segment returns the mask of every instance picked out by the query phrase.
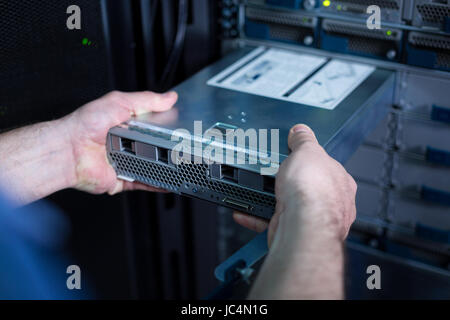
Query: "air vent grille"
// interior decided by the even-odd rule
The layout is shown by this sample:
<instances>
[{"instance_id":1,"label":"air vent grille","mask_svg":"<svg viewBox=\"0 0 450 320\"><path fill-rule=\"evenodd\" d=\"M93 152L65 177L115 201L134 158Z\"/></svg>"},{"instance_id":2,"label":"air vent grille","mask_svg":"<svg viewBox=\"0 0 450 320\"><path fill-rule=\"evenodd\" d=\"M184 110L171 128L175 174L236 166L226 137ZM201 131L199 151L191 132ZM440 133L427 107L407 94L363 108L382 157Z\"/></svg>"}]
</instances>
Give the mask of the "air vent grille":
<instances>
[{"instance_id":1,"label":"air vent grille","mask_svg":"<svg viewBox=\"0 0 450 320\"><path fill-rule=\"evenodd\" d=\"M437 67L446 69L450 70L450 54L443 53L439 53L437 54L436 65Z\"/></svg>"},{"instance_id":2,"label":"air vent grille","mask_svg":"<svg viewBox=\"0 0 450 320\"><path fill-rule=\"evenodd\" d=\"M246 13L247 18L268 23L295 26L304 26L313 27L316 22L316 18L310 17L306 17L299 15L291 13L285 12L279 12L271 10L267 10L251 8L247 8Z\"/></svg>"},{"instance_id":3,"label":"air vent grille","mask_svg":"<svg viewBox=\"0 0 450 320\"><path fill-rule=\"evenodd\" d=\"M348 49L353 52L364 53L381 56L385 56L388 51L393 48L389 47L389 43L376 39L369 40L362 38L354 37L350 37L348 44Z\"/></svg>"},{"instance_id":4,"label":"air vent grille","mask_svg":"<svg viewBox=\"0 0 450 320\"><path fill-rule=\"evenodd\" d=\"M141 159L134 156L115 152L110 152L110 156L116 168L117 173L134 179L141 182L172 191L178 192L183 183L193 185L213 191L238 200L257 205L269 207L275 207L275 197L229 184L220 182L209 178L208 164L182 163L175 167L168 166Z\"/></svg>"},{"instance_id":5,"label":"air vent grille","mask_svg":"<svg viewBox=\"0 0 450 320\"><path fill-rule=\"evenodd\" d=\"M273 39L283 40L297 42L302 42L305 37L311 34L311 31L303 28L295 28L276 25L271 25L269 30L270 36Z\"/></svg>"},{"instance_id":6,"label":"air vent grille","mask_svg":"<svg viewBox=\"0 0 450 320\"><path fill-rule=\"evenodd\" d=\"M376 39L393 41L401 39L401 32L397 30L389 30L389 32L384 29L374 30L370 30L364 25L354 24L336 21L325 20L322 27L326 31L330 33L344 34L348 35L352 35L360 37Z\"/></svg>"},{"instance_id":7,"label":"air vent grille","mask_svg":"<svg viewBox=\"0 0 450 320\"><path fill-rule=\"evenodd\" d=\"M335 3L342 4L347 4L353 7L362 7L367 8L367 6L372 5L376 5L380 7L381 8L393 10L399 10L400 8L400 1L398 0L340 0Z\"/></svg>"},{"instance_id":8,"label":"air vent grille","mask_svg":"<svg viewBox=\"0 0 450 320\"><path fill-rule=\"evenodd\" d=\"M422 5L418 5L417 8L418 11L421 15L423 21L430 23L435 23L439 24L443 22L445 18L450 16L450 7L445 5L429 4L424 4Z\"/></svg>"},{"instance_id":9,"label":"air vent grille","mask_svg":"<svg viewBox=\"0 0 450 320\"><path fill-rule=\"evenodd\" d=\"M450 50L450 38L441 36L431 35L419 33L410 33L409 37L409 41L412 45L420 47L424 47L445 50Z\"/></svg>"}]
</instances>

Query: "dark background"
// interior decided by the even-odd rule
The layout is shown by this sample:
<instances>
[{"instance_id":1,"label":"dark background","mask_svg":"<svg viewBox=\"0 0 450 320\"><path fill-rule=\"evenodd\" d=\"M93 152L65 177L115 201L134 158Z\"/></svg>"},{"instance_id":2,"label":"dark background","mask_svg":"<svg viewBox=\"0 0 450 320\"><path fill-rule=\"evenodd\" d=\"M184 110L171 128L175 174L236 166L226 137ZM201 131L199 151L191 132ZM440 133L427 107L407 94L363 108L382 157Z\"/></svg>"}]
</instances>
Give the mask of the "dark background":
<instances>
[{"instance_id":1,"label":"dark background","mask_svg":"<svg viewBox=\"0 0 450 320\"><path fill-rule=\"evenodd\" d=\"M217 36L216 1L200 0L185 0L187 25L184 42L174 45L180 17L179 6L183 1L169 0L148 0L134 1L106 0L100 1L84 0L33 1L0 0L0 112L0 131L60 117L114 89L124 91L147 90L163 92L219 57L219 40ZM200 298L209 293L216 284L212 271L218 260L217 247L217 207L172 195L160 195L138 192L112 196L95 196L71 190L64 190L53 195L47 199L65 212L72 225L72 233L66 247L71 263L79 265L83 273L82 281L90 284L96 298ZM68 30L66 8L74 4L81 8L82 30ZM176 51L175 63L167 64L172 51ZM92 45L83 45L82 38L88 38Z\"/></svg>"}]
</instances>

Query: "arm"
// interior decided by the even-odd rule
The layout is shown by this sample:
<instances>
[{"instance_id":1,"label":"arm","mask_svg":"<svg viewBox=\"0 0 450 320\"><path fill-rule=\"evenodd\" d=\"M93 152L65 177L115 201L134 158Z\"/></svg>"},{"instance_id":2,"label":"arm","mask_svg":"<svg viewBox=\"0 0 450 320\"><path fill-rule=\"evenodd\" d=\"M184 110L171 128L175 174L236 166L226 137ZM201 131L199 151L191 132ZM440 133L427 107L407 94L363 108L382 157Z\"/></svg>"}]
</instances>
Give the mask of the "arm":
<instances>
[{"instance_id":1,"label":"arm","mask_svg":"<svg viewBox=\"0 0 450 320\"><path fill-rule=\"evenodd\" d=\"M61 119L37 124L14 130L0 135L0 182L5 190L16 204L25 204L46 196L58 190L74 186L76 178L73 166L74 161L70 146L70 139Z\"/></svg>"},{"instance_id":2,"label":"arm","mask_svg":"<svg viewBox=\"0 0 450 320\"><path fill-rule=\"evenodd\" d=\"M312 131L307 126L297 125L290 131L289 144L292 153L282 164L277 175L275 192L277 200L276 212L269 225L269 241L270 251L250 294L251 299L340 299L344 297L343 286L343 242L356 215L355 202L356 184L340 164L328 156L318 143ZM234 214L237 222L258 231L263 230L266 226L263 221L239 214Z\"/></svg>"},{"instance_id":3,"label":"arm","mask_svg":"<svg viewBox=\"0 0 450 320\"><path fill-rule=\"evenodd\" d=\"M107 192L112 194L125 190L143 189L148 190L158 190L136 183L125 182L117 179L115 172L108 162L105 147L107 132L112 127L128 120L130 116L152 111L164 111L170 109L177 99L177 94L172 92L164 95L148 92L141 92L129 93L113 92L84 106L64 118L53 121L41 123L14 130L0 135L0 183L17 205L23 205L44 197L54 192L67 188L73 188L97 194Z\"/></svg>"}]
</instances>

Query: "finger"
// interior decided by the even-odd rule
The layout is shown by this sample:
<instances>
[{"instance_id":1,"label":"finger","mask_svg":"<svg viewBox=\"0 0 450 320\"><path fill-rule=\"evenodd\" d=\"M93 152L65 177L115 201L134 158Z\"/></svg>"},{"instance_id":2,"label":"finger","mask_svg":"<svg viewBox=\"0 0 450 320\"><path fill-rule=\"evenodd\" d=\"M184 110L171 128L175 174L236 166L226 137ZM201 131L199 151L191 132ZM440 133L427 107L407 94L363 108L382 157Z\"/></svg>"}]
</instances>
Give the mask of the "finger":
<instances>
[{"instance_id":1,"label":"finger","mask_svg":"<svg viewBox=\"0 0 450 320\"><path fill-rule=\"evenodd\" d=\"M130 106L135 116L152 111L159 112L165 111L169 109L174 105L178 98L177 92L172 91L162 94L146 91L144 92L139 92L125 93L126 97L130 102Z\"/></svg>"},{"instance_id":2,"label":"finger","mask_svg":"<svg viewBox=\"0 0 450 320\"><path fill-rule=\"evenodd\" d=\"M233 215L234 221L244 227L257 232L262 232L267 229L269 223L264 220L259 218L253 217L249 215L237 212L234 212Z\"/></svg>"},{"instance_id":3,"label":"finger","mask_svg":"<svg viewBox=\"0 0 450 320\"><path fill-rule=\"evenodd\" d=\"M162 94L160 94L148 91L138 92L121 92L115 91L108 94L107 97L112 100L117 104L129 111L131 115L139 115L145 113L152 112L150 111L160 112L168 110L174 105L178 98L177 93L172 91Z\"/></svg>"},{"instance_id":4,"label":"finger","mask_svg":"<svg viewBox=\"0 0 450 320\"><path fill-rule=\"evenodd\" d=\"M124 191L129 191L140 190L154 192L158 192L167 193L168 191L161 189L136 182L130 182L119 179L117 179L116 182L115 186L108 191L109 196L110 195L114 195Z\"/></svg>"},{"instance_id":5,"label":"finger","mask_svg":"<svg viewBox=\"0 0 450 320\"><path fill-rule=\"evenodd\" d=\"M289 133L288 142L289 148L293 151L297 150L298 149L306 142L310 142L318 144L317 138L316 137L313 131L307 126L303 124L298 124L291 129Z\"/></svg>"},{"instance_id":6,"label":"finger","mask_svg":"<svg viewBox=\"0 0 450 320\"><path fill-rule=\"evenodd\" d=\"M155 187L150 186L137 182L131 182L125 181L123 185L123 190L126 191L132 191L137 190L153 192L168 193L168 191L164 189L162 189Z\"/></svg>"}]
</instances>

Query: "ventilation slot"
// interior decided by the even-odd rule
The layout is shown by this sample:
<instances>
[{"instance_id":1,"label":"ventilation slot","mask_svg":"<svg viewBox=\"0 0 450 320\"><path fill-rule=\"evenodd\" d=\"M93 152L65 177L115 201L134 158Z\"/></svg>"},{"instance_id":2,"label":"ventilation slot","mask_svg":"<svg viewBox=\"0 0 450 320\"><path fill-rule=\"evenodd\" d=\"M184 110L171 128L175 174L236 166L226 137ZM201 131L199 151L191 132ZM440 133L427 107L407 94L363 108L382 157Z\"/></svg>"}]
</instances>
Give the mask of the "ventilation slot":
<instances>
[{"instance_id":1,"label":"ventilation slot","mask_svg":"<svg viewBox=\"0 0 450 320\"><path fill-rule=\"evenodd\" d=\"M263 183L263 190L266 192L270 193L274 193L275 191L275 178L268 176L264 176Z\"/></svg>"},{"instance_id":2,"label":"ventilation slot","mask_svg":"<svg viewBox=\"0 0 450 320\"><path fill-rule=\"evenodd\" d=\"M421 16L423 20L429 24L434 24L438 25L443 23L445 18L450 16L450 7L446 5L445 5L423 4L425 5L419 5L418 4L417 9Z\"/></svg>"},{"instance_id":3,"label":"ventilation slot","mask_svg":"<svg viewBox=\"0 0 450 320\"><path fill-rule=\"evenodd\" d=\"M186 184L210 190L217 193L221 194L225 197L246 203L267 207L275 208L275 197L273 196L215 180L209 179L209 168L207 164L183 163L173 167L142 159L132 155L112 151L109 155L118 174L135 179L137 181L176 192L179 192L181 186ZM231 178L231 171L228 172Z\"/></svg>"},{"instance_id":4,"label":"ventilation slot","mask_svg":"<svg viewBox=\"0 0 450 320\"><path fill-rule=\"evenodd\" d=\"M316 22L316 18L304 16L292 13L284 12L280 12L272 10L265 10L261 9L247 8L246 14L246 18L261 22L281 25L285 25L301 27L314 27Z\"/></svg>"},{"instance_id":5,"label":"ventilation slot","mask_svg":"<svg viewBox=\"0 0 450 320\"><path fill-rule=\"evenodd\" d=\"M120 138L120 145L121 151L133 154L135 154L135 142L129 139L124 138Z\"/></svg>"},{"instance_id":6,"label":"ventilation slot","mask_svg":"<svg viewBox=\"0 0 450 320\"><path fill-rule=\"evenodd\" d=\"M329 21L325 20L322 26L324 30L330 33L349 35L358 36L358 37L376 39L392 41L400 40L402 33L398 30L386 30L388 29L370 30L366 27L361 25L337 21Z\"/></svg>"},{"instance_id":7,"label":"ventilation slot","mask_svg":"<svg viewBox=\"0 0 450 320\"><path fill-rule=\"evenodd\" d=\"M223 165L222 163L221 168L221 175L222 179L228 181L237 183L238 182L237 175L237 169L229 166L227 165Z\"/></svg>"},{"instance_id":8,"label":"ventilation slot","mask_svg":"<svg viewBox=\"0 0 450 320\"><path fill-rule=\"evenodd\" d=\"M429 34L431 35L425 34L412 32L409 36L409 43L415 46L420 47L437 49L446 50L450 50L450 39L446 37L434 35Z\"/></svg>"},{"instance_id":9,"label":"ventilation slot","mask_svg":"<svg viewBox=\"0 0 450 320\"><path fill-rule=\"evenodd\" d=\"M370 5L376 5L380 7L380 8L392 10L398 10L400 9L399 0L373 0L369 1L363 0L340 0L335 2L338 4L342 4L341 5L345 4L352 9L363 11L365 12L366 9L368 5L368 2L370 2ZM411 0L406 0L409 1Z\"/></svg>"},{"instance_id":10,"label":"ventilation slot","mask_svg":"<svg viewBox=\"0 0 450 320\"><path fill-rule=\"evenodd\" d=\"M167 149L161 148L158 147L157 152L157 160L162 163L168 164L169 155L169 151Z\"/></svg>"}]
</instances>

